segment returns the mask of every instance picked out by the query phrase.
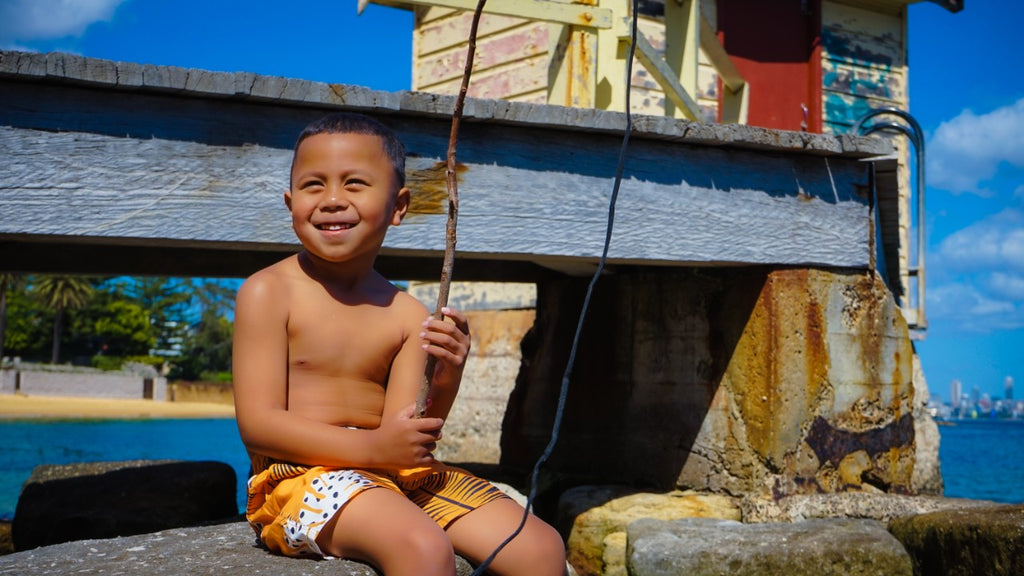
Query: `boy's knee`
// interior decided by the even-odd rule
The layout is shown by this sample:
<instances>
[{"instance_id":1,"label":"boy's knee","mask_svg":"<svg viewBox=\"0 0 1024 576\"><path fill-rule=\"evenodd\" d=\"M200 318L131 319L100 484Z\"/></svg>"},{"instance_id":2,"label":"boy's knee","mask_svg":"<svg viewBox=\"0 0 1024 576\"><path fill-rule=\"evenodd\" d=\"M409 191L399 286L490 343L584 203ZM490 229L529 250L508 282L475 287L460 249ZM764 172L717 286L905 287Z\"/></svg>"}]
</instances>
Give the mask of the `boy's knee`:
<instances>
[{"instance_id":1,"label":"boy's knee","mask_svg":"<svg viewBox=\"0 0 1024 576\"><path fill-rule=\"evenodd\" d=\"M451 543L445 532L439 527L435 530L399 530L401 548L407 556L421 559L426 566L443 564L454 561L454 551Z\"/></svg>"},{"instance_id":2,"label":"boy's knee","mask_svg":"<svg viewBox=\"0 0 1024 576\"><path fill-rule=\"evenodd\" d=\"M557 530L544 523L538 523L531 532L527 548L534 564L534 574L542 574L561 575L565 573L565 543Z\"/></svg>"}]
</instances>

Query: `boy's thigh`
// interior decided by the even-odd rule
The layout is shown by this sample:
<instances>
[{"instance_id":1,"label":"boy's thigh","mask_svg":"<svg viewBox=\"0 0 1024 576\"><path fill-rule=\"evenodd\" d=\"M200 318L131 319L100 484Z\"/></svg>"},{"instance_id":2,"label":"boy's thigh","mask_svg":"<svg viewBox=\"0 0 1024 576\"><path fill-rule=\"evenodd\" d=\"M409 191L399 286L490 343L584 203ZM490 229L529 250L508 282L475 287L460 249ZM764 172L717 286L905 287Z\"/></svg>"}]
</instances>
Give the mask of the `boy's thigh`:
<instances>
[{"instance_id":1,"label":"boy's thigh","mask_svg":"<svg viewBox=\"0 0 1024 576\"><path fill-rule=\"evenodd\" d=\"M365 490L345 505L327 524L317 539L318 546L328 555L373 562L397 553L409 552L411 548L451 547L443 530L417 506L400 493L386 488L379 487Z\"/></svg>"}]
</instances>

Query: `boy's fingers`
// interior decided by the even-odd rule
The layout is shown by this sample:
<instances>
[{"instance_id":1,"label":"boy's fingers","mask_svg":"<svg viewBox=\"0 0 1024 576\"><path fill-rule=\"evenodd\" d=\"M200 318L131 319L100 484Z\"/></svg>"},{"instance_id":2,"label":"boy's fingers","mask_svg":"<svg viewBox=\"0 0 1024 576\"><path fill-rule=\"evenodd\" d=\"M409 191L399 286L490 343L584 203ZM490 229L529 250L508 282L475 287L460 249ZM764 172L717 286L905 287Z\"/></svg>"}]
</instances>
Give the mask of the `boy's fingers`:
<instances>
[{"instance_id":1,"label":"boy's fingers","mask_svg":"<svg viewBox=\"0 0 1024 576\"><path fill-rule=\"evenodd\" d=\"M462 313L454 308L446 307L442 307L442 313L446 316L451 318L460 331L468 335L469 331L468 318Z\"/></svg>"},{"instance_id":2,"label":"boy's fingers","mask_svg":"<svg viewBox=\"0 0 1024 576\"><path fill-rule=\"evenodd\" d=\"M412 419L416 412L416 404L414 403L398 412L398 419Z\"/></svg>"}]
</instances>

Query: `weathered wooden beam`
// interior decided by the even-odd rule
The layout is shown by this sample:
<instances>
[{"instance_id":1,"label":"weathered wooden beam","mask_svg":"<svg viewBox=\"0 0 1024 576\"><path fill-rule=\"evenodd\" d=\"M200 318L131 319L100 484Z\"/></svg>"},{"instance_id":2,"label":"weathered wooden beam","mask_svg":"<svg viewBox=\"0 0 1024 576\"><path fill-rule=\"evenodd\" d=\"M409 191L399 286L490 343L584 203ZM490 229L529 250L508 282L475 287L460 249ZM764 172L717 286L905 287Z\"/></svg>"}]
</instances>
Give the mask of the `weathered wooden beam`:
<instances>
[{"instance_id":1,"label":"weathered wooden beam","mask_svg":"<svg viewBox=\"0 0 1024 576\"><path fill-rule=\"evenodd\" d=\"M15 236L3 235L0 239L0 271L30 274L35 273L70 274L109 276L179 276L244 278L296 251L298 247L268 247L169 242L165 240L127 244L117 239L76 238L70 243L66 237ZM458 257L458 279L465 281L504 281L537 282L552 273L548 270L528 261L473 259ZM376 269L389 278L396 280L418 280L436 282L442 257L406 257L400 254L380 255L375 264Z\"/></svg>"},{"instance_id":2,"label":"weathered wooden beam","mask_svg":"<svg viewBox=\"0 0 1024 576\"><path fill-rule=\"evenodd\" d=\"M488 0L485 13L526 18L532 20L593 28L611 28L613 15L611 10L587 4L562 3L549 0ZM369 2L379 5L402 8L409 8L415 6L432 6L471 11L475 8L476 2L472 0L359 0L357 8L360 14Z\"/></svg>"},{"instance_id":3,"label":"weathered wooden beam","mask_svg":"<svg viewBox=\"0 0 1024 576\"><path fill-rule=\"evenodd\" d=\"M415 197L411 214L387 237L381 260L396 263L438 259L443 249L445 201L443 160L453 98L429 94L381 93L360 88L273 78L119 64L58 55L28 55L0 52L0 203L0 238L22 248L57 241L56 246L178 247L197 255L221 250L282 255L297 248L282 199L294 137L305 123L331 110L355 110L374 115L397 131L411 152L406 172ZM868 166L859 159L889 151L879 140L693 123L658 117L636 117L610 256L612 264L678 265L801 264L864 268L870 264ZM533 274L541 267L586 272L598 258L603 240L606 208L624 117L612 112L469 99L460 136L460 279L470 263L508 263L509 276Z\"/></svg>"}]
</instances>

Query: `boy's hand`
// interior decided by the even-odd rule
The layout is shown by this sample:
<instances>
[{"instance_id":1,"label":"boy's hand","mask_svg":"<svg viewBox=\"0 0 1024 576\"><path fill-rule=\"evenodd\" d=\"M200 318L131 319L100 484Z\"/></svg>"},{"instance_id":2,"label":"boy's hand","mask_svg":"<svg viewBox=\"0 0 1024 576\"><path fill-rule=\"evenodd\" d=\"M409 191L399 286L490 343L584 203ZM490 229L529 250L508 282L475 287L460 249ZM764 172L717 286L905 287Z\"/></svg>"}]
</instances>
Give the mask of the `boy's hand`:
<instances>
[{"instance_id":1,"label":"boy's hand","mask_svg":"<svg viewBox=\"0 0 1024 576\"><path fill-rule=\"evenodd\" d=\"M433 380L455 384L459 382L471 345L470 333L467 318L461 312L445 306L442 310L443 315L452 320L452 322L436 319L431 315L423 324L424 331L419 335L423 341L423 347L427 353L439 359Z\"/></svg>"},{"instance_id":2,"label":"boy's hand","mask_svg":"<svg viewBox=\"0 0 1024 576\"><path fill-rule=\"evenodd\" d=\"M441 431L444 421L439 418L415 418L415 403L397 413L397 418L382 421L380 426L375 431L375 458L380 467L393 469L414 468L434 464L433 452L437 442L441 437Z\"/></svg>"}]
</instances>

